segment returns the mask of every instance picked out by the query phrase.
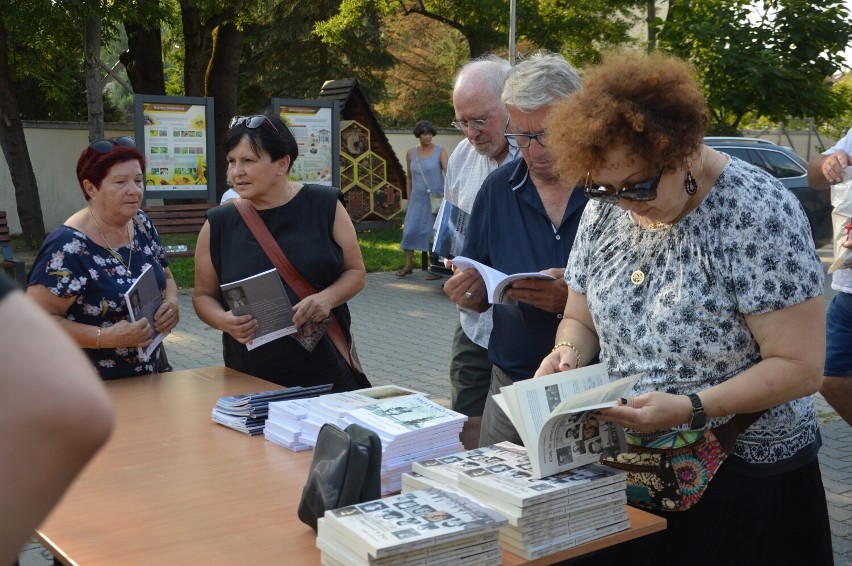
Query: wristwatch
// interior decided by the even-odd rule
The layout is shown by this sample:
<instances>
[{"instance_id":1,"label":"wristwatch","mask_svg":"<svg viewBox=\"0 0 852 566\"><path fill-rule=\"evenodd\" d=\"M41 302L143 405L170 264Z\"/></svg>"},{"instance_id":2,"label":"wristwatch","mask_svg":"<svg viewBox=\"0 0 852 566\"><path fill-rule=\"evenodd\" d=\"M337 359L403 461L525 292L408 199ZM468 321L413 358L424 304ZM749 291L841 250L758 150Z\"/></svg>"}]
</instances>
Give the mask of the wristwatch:
<instances>
[{"instance_id":1,"label":"wristwatch","mask_svg":"<svg viewBox=\"0 0 852 566\"><path fill-rule=\"evenodd\" d=\"M692 411L689 423L689 428L692 430L702 429L705 425L707 420L707 414L700 399L697 394L691 392L688 396L692 404Z\"/></svg>"}]
</instances>

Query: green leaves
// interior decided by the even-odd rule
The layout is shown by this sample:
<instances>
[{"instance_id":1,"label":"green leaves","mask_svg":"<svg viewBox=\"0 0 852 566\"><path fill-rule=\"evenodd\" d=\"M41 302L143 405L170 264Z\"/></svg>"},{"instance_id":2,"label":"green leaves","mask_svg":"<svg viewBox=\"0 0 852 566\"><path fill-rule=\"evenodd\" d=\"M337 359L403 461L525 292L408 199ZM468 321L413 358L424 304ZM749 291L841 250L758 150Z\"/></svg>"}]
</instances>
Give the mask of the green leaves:
<instances>
[{"instance_id":1,"label":"green leaves","mask_svg":"<svg viewBox=\"0 0 852 566\"><path fill-rule=\"evenodd\" d=\"M666 22L659 37L661 47L689 59L696 67L710 107L715 129L737 128L745 116L751 115L782 123L793 117L812 117L819 121L840 114L848 104L825 86L825 79L842 65L842 54L852 35L852 20L842 0L831 0L818 4L805 0L770 0L754 3L736 0L673 1Z\"/></svg>"}]
</instances>

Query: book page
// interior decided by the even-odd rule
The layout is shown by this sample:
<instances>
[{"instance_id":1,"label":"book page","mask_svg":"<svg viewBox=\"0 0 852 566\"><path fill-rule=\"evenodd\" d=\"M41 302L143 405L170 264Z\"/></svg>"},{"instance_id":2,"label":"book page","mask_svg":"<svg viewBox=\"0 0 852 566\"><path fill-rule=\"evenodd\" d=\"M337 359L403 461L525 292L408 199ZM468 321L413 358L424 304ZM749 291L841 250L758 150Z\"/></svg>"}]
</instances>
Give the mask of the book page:
<instances>
[{"instance_id":1,"label":"book page","mask_svg":"<svg viewBox=\"0 0 852 566\"><path fill-rule=\"evenodd\" d=\"M502 387L501 391L512 413L521 417L523 428L532 437L536 436L551 413L566 400L599 387L606 387L609 383L609 377L604 364L595 364L582 368L515 382L513 386Z\"/></svg>"},{"instance_id":2,"label":"book page","mask_svg":"<svg viewBox=\"0 0 852 566\"><path fill-rule=\"evenodd\" d=\"M245 346L250 350L276 339L297 332L292 322L293 310L278 273L274 268L254 276L220 286L228 304L235 315L249 314L258 321L259 326L254 336Z\"/></svg>"},{"instance_id":3,"label":"book page","mask_svg":"<svg viewBox=\"0 0 852 566\"><path fill-rule=\"evenodd\" d=\"M614 406L620 397L628 396L639 377L628 377L610 383L604 364L596 364L582 368L522 381L502 388L500 398L493 397L509 416L528 450L533 466L534 477L542 477L600 460L601 456L617 453L623 443L623 431L620 426L602 423L590 418L592 411Z\"/></svg>"},{"instance_id":4,"label":"book page","mask_svg":"<svg viewBox=\"0 0 852 566\"><path fill-rule=\"evenodd\" d=\"M545 273L537 272L519 273L508 275L493 268L469 258L462 256L458 256L452 259L453 265L458 269L463 270L471 268L476 269L483 279L486 286L489 302L492 304L515 304L515 302L505 297L505 293L515 281L522 279L553 279L555 278Z\"/></svg>"},{"instance_id":5,"label":"book page","mask_svg":"<svg viewBox=\"0 0 852 566\"><path fill-rule=\"evenodd\" d=\"M128 310L130 321L137 322L143 318L147 319L154 333L153 342L145 348L137 348L139 356L143 361L149 361L150 357L168 333L156 332L154 329L154 315L164 301L158 286L154 272L150 265L146 265L140 275L133 283L124 295Z\"/></svg>"},{"instance_id":6,"label":"book page","mask_svg":"<svg viewBox=\"0 0 852 566\"><path fill-rule=\"evenodd\" d=\"M537 272L530 272L526 273L519 273L506 276L494 289L493 304L514 304L518 302L510 299L505 296L506 292L511 288L513 283L522 279L532 279L555 280L555 278L549 274Z\"/></svg>"}]
</instances>

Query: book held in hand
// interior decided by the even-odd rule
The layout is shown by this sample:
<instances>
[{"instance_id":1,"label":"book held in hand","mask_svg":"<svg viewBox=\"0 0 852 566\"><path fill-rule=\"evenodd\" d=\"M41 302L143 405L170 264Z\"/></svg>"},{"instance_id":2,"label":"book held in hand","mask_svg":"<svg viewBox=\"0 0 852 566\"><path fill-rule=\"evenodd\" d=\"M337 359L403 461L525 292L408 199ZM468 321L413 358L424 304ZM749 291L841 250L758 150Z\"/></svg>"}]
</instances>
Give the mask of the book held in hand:
<instances>
[{"instance_id":1,"label":"book held in hand","mask_svg":"<svg viewBox=\"0 0 852 566\"><path fill-rule=\"evenodd\" d=\"M436 221L436 230L434 238L432 251L442 257L450 259L461 254L463 247L469 218L469 214L448 201L444 199Z\"/></svg>"},{"instance_id":2,"label":"book held in hand","mask_svg":"<svg viewBox=\"0 0 852 566\"><path fill-rule=\"evenodd\" d=\"M599 461L603 457L626 451L626 443L622 427L613 423L599 421L593 418L592 411L615 406L620 398L627 397L639 377L628 377L611 382L603 363L517 382L512 385L501 388L501 393L492 397L510 419L524 443L531 461L533 477L540 478Z\"/></svg>"},{"instance_id":3,"label":"book held in hand","mask_svg":"<svg viewBox=\"0 0 852 566\"><path fill-rule=\"evenodd\" d=\"M539 272L519 273L508 275L497 270L491 267L466 257L460 256L456 256L451 260L454 266L458 269L463 270L472 268L479 272L486 286L489 304L514 304L515 302L505 296L507 291L511 288L512 284L521 279L531 279L554 280L554 277L546 273Z\"/></svg>"},{"instance_id":4,"label":"book held in hand","mask_svg":"<svg viewBox=\"0 0 852 566\"><path fill-rule=\"evenodd\" d=\"M246 345L249 351L274 340L298 332L292 323L293 309L278 272L274 268L265 272L237 281L220 285L231 311L236 315L249 314L258 321L258 328L253 337Z\"/></svg>"},{"instance_id":5,"label":"book held in hand","mask_svg":"<svg viewBox=\"0 0 852 566\"><path fill-rule=\"evenodd\" d=\"M155 322L154 318L157 311L164 301L156 280L154 272L150 265L145 265L141 274L135 280L124 295L125 300L128 310L130 322L136 322L144 318L148 320L153 333L153 342L145 348L137 348L139 357L144 361L148 361L153 353L168 333L158 332L154 329Z\"/></svg>"}]
</instances>

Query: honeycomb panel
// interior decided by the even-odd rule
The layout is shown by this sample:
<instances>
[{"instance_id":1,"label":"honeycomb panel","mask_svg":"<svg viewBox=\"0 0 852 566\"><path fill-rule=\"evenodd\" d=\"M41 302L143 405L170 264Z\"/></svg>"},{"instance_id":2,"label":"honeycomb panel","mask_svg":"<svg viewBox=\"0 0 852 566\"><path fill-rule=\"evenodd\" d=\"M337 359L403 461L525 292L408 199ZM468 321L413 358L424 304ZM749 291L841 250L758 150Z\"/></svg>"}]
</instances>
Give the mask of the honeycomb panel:
<instances>
[{"instance_id":1,"label":"honeycomb panel","mask_svg":"<svg viewBox=\"0 0 852 566\"><path fill-rule=\"evenodd\" d=\"M340 155L340 177L341 189L344 191L352 186L356 181L356 164L351 158L342 153Z\"/></svg>"},{"instance_id":2,"label":"honeycomb panel","mask_svg":"<svg viewBox=\"0 0 852 566\"><path fill-rule=\"evenodd\" d=\"M355 121L352 121L345 125L341 124L340 141L341 154L345 153L353 158L357 158L370 150L370 134L368 129Z\"/></svg>"},{"instance_id":3,"label":"honeycomb panel","mask_svg":"<svg viewBox=\"0 0 852 566\"><path fill-rule=\"evenodd\" d=\"M362 185L371 189L377 188L387 181L386 165L386 161L381 157L372 151L368 151L356 160L356 173L358 182Z\"/></svg>"},{"instance_id":4,"label":"honeycomb panel","mask_svg":"<svg viewBox=\"0 0 852 566\"><path fill-rule=\"evenodd\" d=\"M371 210L371 195L365 188L356 184L344 192L347 198L346 209L353 221L360 221L370 214Z\"/></svg>"},{"instance_id":5,"label":"honeycomb panel","mask_svg":"<svg viewBox=\"0 0 852 566\"><path fill-rule=\"evenodd\" d=\"M389 183L386 183L372 193L372 208L375 213L383 219L388 220L401 213L402 199L402 190Z\"/></svg>"}]
</instances>

